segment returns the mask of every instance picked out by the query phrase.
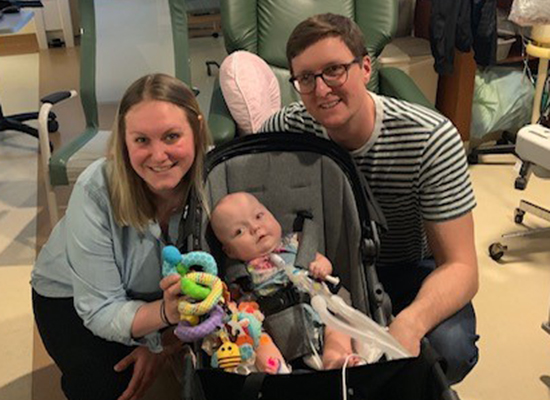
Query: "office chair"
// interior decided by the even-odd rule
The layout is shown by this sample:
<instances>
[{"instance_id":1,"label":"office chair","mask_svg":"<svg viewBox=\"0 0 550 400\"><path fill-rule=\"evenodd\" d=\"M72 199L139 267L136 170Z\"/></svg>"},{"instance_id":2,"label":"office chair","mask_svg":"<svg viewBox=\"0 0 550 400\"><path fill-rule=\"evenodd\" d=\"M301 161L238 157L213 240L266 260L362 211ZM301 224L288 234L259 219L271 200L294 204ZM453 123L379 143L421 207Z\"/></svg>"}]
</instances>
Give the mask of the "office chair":
<instances>
[{"instance_id":1,"label":"office chair","mask_svg":"<svg viewBox=\"0 0 550 400\"><path fill-rule=\"evenodd\" d=\"M38 112L22 113L8 116L4 116L1 104L0 105L0 132L9 130L24 133L38 139L39 137L38 130L35 128L23 123L23 122L31 120L38 119ZM50 112L47 123L47 129L49 133L56 132L60 128L55 114ZM53 146L51 142L49 142L49 147L53 152Z\"/></svg>"},{"instance_id":2,"label":"office chair","mask_svg":"<svg viewBox=\"0 0 550 400\"><path fill-rule=\"evenodd\" d=\"M550 178L550 129L539 124L545 111L541 109L541 102L548 75L548 67L550 59L550 25L539 25L533 27L532 34L533 42L529 43L527 47L528 54L539 59L539 63L531 124L521 129L518 133L515 150L522 163L519 175L515 181L515 188L522 191L526 188L531 172L533 172L540 177L546 179ZM526 213L529 213L550 222L550 210L522 199L519 205L514 211L514 223L521 224ZM508 246L500 242L490 244L488 251L491 258L496 261L500 260L508 249ZM521 237L546 232L550 232L550 228L524 230L502 235L502 238ZM550 332L550 322L547 328Z\"/></svg>"},{"instance_id":3,"label":"office chair","mask_svg":"<svg viewBox=\"0 0 550 400\"><path fill-rule=\"evenodd\" d=\"M373 66L373 72L368 88L374 92L411 101L434 109L433 105L429 102L409 76L397 68L387 67L379 68L377 59L386 44L390 42L397 29L398 11L398 0L349 0L337 1L329 0L307 1L281 0L268 2L259 0L221 0L222 31L228 54L238 50L244 50L259 55L273 70L279 82L283 106L300 99L298 95L292 88L288 81L290 77L285 52L287 40L291 32L298 23L310 16L321 13L330 12L344 15L353 19L363 31ZM217 79L215 83L209 117L209 124L214 142L218 144L229 140L236 135L236 125L229 112Z\"/></svg>"},{"instance_id":4,"label":"office chair","mask_svg":"<svg viewBox=\"0 0 550 400\"><path fill-rule=\"evenodd\" d=\"M50 220L52 228L58 220L58 209L54 187L72 185L84 169L94 161L106 155L106 146L111 132L99 129L99 114L116 107L124 92L131 83L142 76L151 73L163 72L175 76L189 85L191 80L188 47L187 16L184 0L80 0L79 4L82 30L80 56L80 97L86 120L85 131L52 154L46 144L47 132L47 115L55 104L75 96L75 91L60 92L50 96L48 101L42 105L39 118L39 129L42 159Z\"/></svg>"},{"instance_id":5,"label":"office chair","mask_svg":"<svg viewBox=\"0 0 550 400\"><path fill-rule=\"evenodd\" d=\"M30 0L21 1L15 0L0 0L0 18L2 18L4 14L13 13L17 13L22 8L33 7L38 8L42 8L43 6L42 2L38 0L34 1Z\"/></svg>"},{"instance_id":6,"label":"office chair","mask_svg":"<svg viewBox=\"0 0 550 400\"><path fill-rule=\"evenodd\" d=\"M504 131L499 139L497 139L496 143L492 145L476 147L471 149L467 157L468 163L471 165L475 165L479 163L479 156L482 155L505 154L515 154L515 148L516 138L513 133L508 131Z\"/></svg>"},{"instance_id":7,"label":"office chair","mask_svg":"<svg viewBox=\"0 0 550 400\"><path fill-rule=\"evenodd\" d=\"M38 119L38 112L22 113L8 116L4 116L1 104L0 105L0 132L9 130L24 133L37 138L39 137L37 129L23 123L30 120ZM41 1L25 1L25 2L13 0L0 0L0 17L1 19L4 13L19 13L20 9L24 7L43 7ZM59 126L54 113L50 113L48 120L48 130L50 133L58 130ZM50 141L49 146L53 151L53 146Z\"/></svg>"}]
</instances>

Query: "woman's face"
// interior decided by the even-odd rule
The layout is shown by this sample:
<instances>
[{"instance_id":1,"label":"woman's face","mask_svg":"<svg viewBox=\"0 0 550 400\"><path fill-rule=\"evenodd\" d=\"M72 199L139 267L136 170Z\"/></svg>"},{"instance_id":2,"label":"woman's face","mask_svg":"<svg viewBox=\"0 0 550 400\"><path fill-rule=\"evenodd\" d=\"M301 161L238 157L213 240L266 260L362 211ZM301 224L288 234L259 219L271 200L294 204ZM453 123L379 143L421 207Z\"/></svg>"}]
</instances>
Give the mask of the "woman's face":
<instances>
[{"instance_id":1,"label":"woman's face","mask_svg":"<svg viewBox=\"0 0 550 400\"><path fill-rule=\"evenodd\" d=\"M143 179L154 194L164 197L174 195L182 179L193 165L195 154L194 135L185 112L179 107L169 102L153 100L147 100L133 106L127 113L125 117L126 132L125 139L131 165L138 175Z\"/></svg>"}]
</instances>

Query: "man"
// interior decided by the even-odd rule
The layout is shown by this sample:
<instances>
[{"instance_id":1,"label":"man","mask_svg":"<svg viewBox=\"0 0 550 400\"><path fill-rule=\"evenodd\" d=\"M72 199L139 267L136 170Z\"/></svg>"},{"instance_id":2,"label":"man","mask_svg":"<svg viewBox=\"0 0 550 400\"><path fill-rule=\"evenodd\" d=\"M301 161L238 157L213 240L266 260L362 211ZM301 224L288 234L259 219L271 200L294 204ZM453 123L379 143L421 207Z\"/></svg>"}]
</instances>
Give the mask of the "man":
<instances>
[{"instance_id":1,"label":"man","mask_svg":"<svg viewBox=\"0 0 550 400\"><path fill-rule=\"evenodd\" d=\"M332 14L322 14L310 18L297 25L287 42L287 56L292 76L291 81L303 101L289 105L268 119L262 127L262 131L308 132L329 138L350 152L369 183L387 219L389 231L382 239L378 266L379 278L392 299L394 318L389 327L390 333L413 355L419 355L421 339L426 335L434 347L448 362L447 376L452 384L461 381L477 362L478 355L475 330L475 315L470 301L478 290L478 275L471 210L475 205L462 143L457 131L446 118L421 106L372 94L365 89L371 74L371 65L360 29L348 18Z\"/></svg>"}]
</instances>

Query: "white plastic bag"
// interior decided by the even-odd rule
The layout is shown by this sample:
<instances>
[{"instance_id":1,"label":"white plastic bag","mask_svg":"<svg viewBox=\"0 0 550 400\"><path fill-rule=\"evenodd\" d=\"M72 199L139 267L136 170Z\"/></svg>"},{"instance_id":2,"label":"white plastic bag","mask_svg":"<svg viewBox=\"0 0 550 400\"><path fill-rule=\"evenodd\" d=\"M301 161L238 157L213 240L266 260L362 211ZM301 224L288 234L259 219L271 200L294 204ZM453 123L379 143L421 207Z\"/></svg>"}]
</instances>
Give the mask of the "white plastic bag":
<instances>
[{"instance_id":1,"label":"white plastic bag","mask_svg":"<svg viewBox=\"0 0 550 400\"><path fill-rule=\"evenodd\" d=\"M550 0L514 0L509 17L510 20L521 26L543 25L550 24Z\"/></svg>"}]
</instances>

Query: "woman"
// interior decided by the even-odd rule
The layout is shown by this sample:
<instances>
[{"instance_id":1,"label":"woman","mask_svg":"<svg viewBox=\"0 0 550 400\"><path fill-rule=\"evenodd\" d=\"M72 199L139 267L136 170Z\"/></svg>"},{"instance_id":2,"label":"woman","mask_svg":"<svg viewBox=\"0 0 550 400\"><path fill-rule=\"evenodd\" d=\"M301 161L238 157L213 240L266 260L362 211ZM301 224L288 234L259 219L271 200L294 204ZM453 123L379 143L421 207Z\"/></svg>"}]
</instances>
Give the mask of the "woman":
<instances>
[{"instance_id":1,"label":"woman","mask_svg":"<svg viewBox=\"0 0 550 400\"><path fill-rule=\"evenodd\" d=\"M193 94L181 81L162 73L143 77L131 85L122 98L108 150L108 156L93 163L82 173L74 187L65 216L55 228L39 256L32 273L33 305L36 322L45 347L62 372L62 388L68 399L123 400L140 398L154 380L171 347L162 341L160 331L178 320L177 299L180 292L177 274L162 279L160 251L164 244L176 242L180 222L185 213L185 205L193 191L201 196L203 160L209 141L206 123Z\"/></svg>"}]
</instances>

